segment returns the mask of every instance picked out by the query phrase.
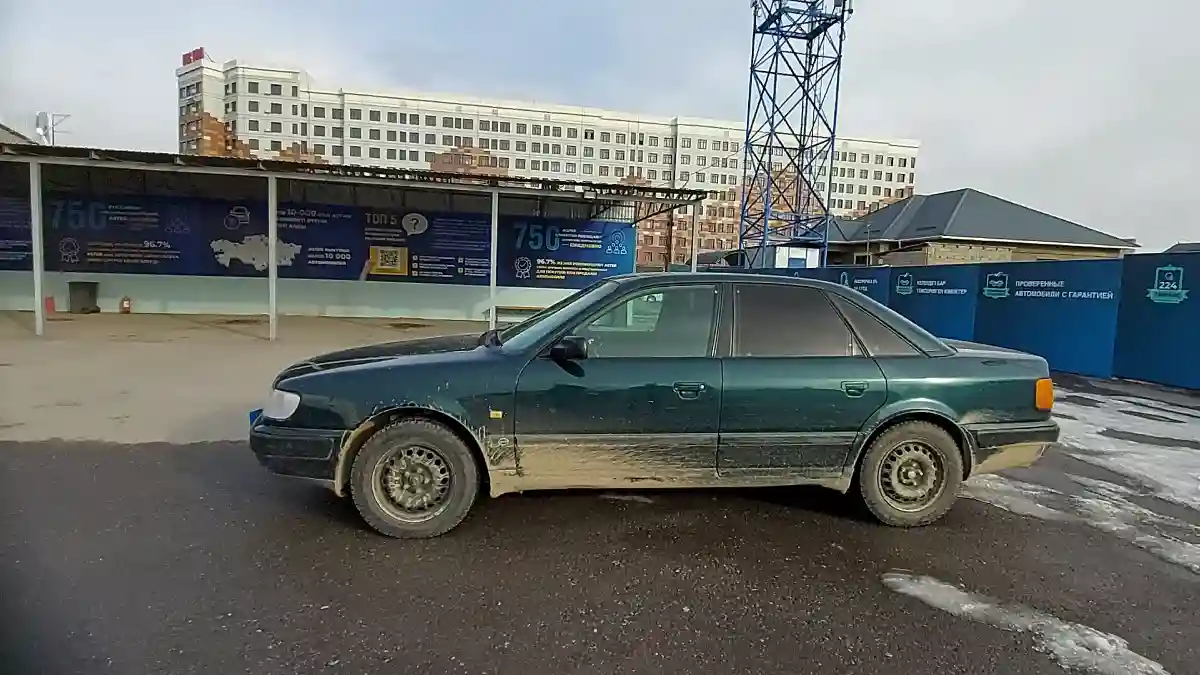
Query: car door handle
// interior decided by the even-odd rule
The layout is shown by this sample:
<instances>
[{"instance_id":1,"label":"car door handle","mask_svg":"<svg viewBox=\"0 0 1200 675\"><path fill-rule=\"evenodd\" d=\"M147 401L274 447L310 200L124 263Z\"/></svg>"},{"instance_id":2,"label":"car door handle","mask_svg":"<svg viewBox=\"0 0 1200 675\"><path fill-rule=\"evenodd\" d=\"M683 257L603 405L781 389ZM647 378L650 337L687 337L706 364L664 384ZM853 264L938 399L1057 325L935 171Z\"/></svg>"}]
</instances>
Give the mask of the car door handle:
<instances>
[{"instance_id":1,"label":"car door handle","mask_svg":"<svg viewBox=\"0 0 1200 675\"><path fill-rule=\"evenodd\" d=\"M674 383L674 390L681 399L688 400L697 399L707 388L705 384L701 383L681 382Z\"/></svg>"},{"instance_id":2,"label":"car door handle","mask_svg":"<svg viewBox=\"0 0 1200 675\"><path fill-rule=\"evenodd\" d=\"M845 381L841 383L841 387L845 394L849 397L855 398L860 397L868 390L868 383L860 381Z\"/></svg>"}]
</instances>

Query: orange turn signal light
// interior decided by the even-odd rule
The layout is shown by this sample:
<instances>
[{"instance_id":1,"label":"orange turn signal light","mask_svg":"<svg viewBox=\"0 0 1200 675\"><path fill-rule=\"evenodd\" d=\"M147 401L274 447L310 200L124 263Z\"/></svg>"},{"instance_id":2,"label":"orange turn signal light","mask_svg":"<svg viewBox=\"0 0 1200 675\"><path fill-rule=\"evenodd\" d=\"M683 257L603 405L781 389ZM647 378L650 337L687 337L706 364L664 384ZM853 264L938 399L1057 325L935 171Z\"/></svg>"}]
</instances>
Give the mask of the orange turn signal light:
<instances>
[{"instance_id":1,"label":"orange turn signal light","mask_svg":"<svg viewBox=\"0 0 1200 675\"><path fill-rule=\"evenodd\" d=\"M1035 407L1040 411L1051 411L1054 403L1054 392L1053 383L1051 378L1041 378L1036 381L1035 390Z\"/></svg>"}]
</instances>

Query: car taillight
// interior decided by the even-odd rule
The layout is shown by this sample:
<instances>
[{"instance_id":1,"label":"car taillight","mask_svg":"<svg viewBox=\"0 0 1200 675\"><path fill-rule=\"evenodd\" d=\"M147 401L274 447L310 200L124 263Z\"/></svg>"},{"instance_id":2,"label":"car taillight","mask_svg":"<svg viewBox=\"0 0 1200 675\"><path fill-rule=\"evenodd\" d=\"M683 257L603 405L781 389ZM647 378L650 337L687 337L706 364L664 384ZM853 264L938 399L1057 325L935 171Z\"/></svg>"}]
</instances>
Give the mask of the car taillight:
<instances>
[{"instance_id":1,"label":"car taillight","mask_svg":"<svg viewBox=\"0 0 1200 675\"><path fill-rule=\"evenodd\" d=\"M1035 390L1035 407L1040 411L1051 411L1054 403L1054 392L1053 383L1051 378L1041 378L1036 381Z\"/></svg>"}]
</instances>

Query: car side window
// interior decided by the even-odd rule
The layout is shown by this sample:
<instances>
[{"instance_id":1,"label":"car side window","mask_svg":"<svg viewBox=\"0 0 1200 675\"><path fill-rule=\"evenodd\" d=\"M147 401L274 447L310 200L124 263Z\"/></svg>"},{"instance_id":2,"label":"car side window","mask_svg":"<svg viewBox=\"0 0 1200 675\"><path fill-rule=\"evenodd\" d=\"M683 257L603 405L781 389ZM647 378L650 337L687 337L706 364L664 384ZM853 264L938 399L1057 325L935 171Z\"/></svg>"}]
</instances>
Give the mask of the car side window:
<instances>
[{"instance_id":1,"label":"car side window","mask_svg":"<svg viewBox=\"0 0 1200 675\"><path fill-rule=\"evenodd\" d=\"M903 356L912 356L922 354L914 346L880 320L853 302L832 293L830 297L864 345L870 355L876 357Z\"/></svg>"},{"instance_id":2,"label":"car side window","mask_svg":"<svg viewBox=\"0 0 1200 675\"><path fill-rule=\"evenodd\" d=\"M783 284L740 284L735 291L734 357L842 357L854 355L853 340L848 328L823 291L817 289Z\"/></svg>"},{"instance_id":3,"label":"car side window","mask_svg":"<svg viewBox=\"0 0 1200 675\"><path fill-rule=\"evenodd\" d=\"M598 316L588 319L574 334L589 339L589 358L678 357L701 357L709 355L715 324L717 290L714 285L687 285L650 289L636 294Z\"/></svg>"}]
</instances>

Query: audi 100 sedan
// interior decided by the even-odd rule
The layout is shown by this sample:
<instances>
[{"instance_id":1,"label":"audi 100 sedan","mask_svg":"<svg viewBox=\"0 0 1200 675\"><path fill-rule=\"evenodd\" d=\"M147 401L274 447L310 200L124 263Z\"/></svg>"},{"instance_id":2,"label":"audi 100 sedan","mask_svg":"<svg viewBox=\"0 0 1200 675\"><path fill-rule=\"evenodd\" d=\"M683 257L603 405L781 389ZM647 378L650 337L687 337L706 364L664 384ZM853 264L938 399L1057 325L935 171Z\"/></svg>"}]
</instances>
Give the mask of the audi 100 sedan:
<instances>
[{"instance_id":1,"label":"audi 100 sedan","mask_svg":"<svg viewBox=\"0 0 1200 675\"><path fill-rule=\"evenodd\" d=\"M292 365L276 377L265 408L251 413L250 445L259 462L274 473L325 480L339 496L349 495L366 522L381 534L405 538L428 538L448 532L465 519L480 496L546 489L643 489L816 485L855 495L879 522L896 527L924 526L941 518L956 500L960 483L971 475L1033 464L1060 433L1051 416L1054 393L1046 361L1038 356L979 344L939 339L885 306L847 287L815 280L732 273L627 275L599 281L516 325L483 333L392 342L329 353Z\"/></svg>"}]
</instances>

